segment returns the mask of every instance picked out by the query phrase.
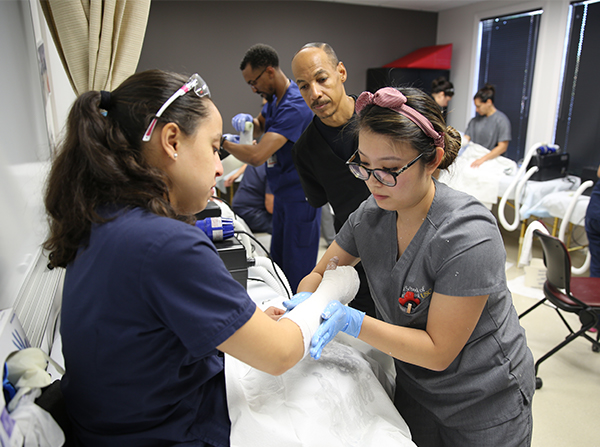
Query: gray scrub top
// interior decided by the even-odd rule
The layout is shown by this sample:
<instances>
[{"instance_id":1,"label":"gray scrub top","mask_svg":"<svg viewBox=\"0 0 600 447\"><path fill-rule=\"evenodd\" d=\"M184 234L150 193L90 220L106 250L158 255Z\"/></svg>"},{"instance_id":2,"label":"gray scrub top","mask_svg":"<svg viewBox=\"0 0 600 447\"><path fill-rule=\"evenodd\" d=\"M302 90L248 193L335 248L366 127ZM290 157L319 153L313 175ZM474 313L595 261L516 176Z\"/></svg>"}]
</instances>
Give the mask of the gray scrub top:
<instances>
[{"instance_id":1,"label":"gray scrub top","mask_svg":"<svg viewBox=\"0 0 600 447\"><path fill-rule=\"evenodd\" d=\"M380 318L388 323L420 329L426 329L430 300L433 292L451 296L469 297L490 294L478 323L464 348L446 370L438 372L396 360L397 383L448 427L479 429L493 426L516 417L529 402L534 392L535 382L532 354L527 347L525 333L519 322L506 281L505 270L506 253L495 218L481 203L471 196L454 190L434 179L436 192L426 219L401 257L397 260L396 212L380 209L372 195L351 215L336 237L336 241L347 253L361 258ZM422 301L410 312L397 300L410 291Z\"/></svg>"},{"instance_id":2,"label":"gray scrub top","mask_svg":"<svg viewBox=\"0 0 600 447\"><path fill-rule=\"evenodd\" d=\"M511 140L511 124L509 118L502 112L498 110L490 116L478 115L471 119L464 133L469 136L473 142L491 150L497 146L499 142Z\"/></svg>"}]
</instances>

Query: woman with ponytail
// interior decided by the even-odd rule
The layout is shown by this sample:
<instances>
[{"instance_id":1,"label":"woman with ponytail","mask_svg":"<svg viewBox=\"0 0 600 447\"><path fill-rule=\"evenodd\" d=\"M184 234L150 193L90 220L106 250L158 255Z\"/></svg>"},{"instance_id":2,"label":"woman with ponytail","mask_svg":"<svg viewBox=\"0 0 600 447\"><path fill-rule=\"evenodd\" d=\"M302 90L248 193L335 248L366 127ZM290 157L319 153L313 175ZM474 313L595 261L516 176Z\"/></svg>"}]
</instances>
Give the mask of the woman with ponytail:
<instances>
[{"instance_id":1,"label":"woman with ponytail","mask_svg":"<svg viewBox=\"0 0 600 447\"><path fill-rule=\"evenodd\" d=\"M66 267L61 318L61 334L66 373L60 381L66 405L77 438L84 446L229 446L230 424L227 406L222 352L229 354L262 371L278 375L295 365L306 353L311 333L293 320L294 312L278 322L257 308L244 289L228 272L210 239L194 225L194 215L206 207L217 178L223 171L219 156L222 133L222 118L210 97L208 86L197 74L189 78L152 69L132 76L112 92L87 91L76 100L68 117L65 139L56 154L48 181L45 202L49 217L50 233L46 243L52 265ZM323 307L313 310L316 326Z\"/></svg>"},{"instance_id":2,"label":"woman with ponytail","mask_svg":"<svg viewBox=\"0 0 600 447\"><path fill-rule=\"evenodd\" d=\"M464 137L467 142L472 142L480 145L489 150L485 155L472 162L471 167L476 168L480 166L485 162L493 159L502 155L507 151L509 143L511 139L511 124L508 116L495 107L495 87L487 82L474 96L474 102L476 110L476 116L469 121Z\"/></svg>"},{"instance_id":3,"label":"woman with ponytail","mask_svg":"<svg viewBox=\"0 0 600 447\"><path fill-rule=\"evenodd\" d=\"M447 111L449 103L454 95L454 89L453 84L449 81L443 76L437 78L432 82L431 93L432 97L441 109L443 114L445 120L447 116Z\"/></svg>"},{"instance_id":4,"label":"woman with ponytail","mask_svg":"<svg viewBox=\"0 0 600 447\"><path fill-rule=\"evenodd\" d=\"M438 169L446 169L454 161L460 147L460 133L445 124L440 109L430 96L417 89L397 89L386 87L373 94L364 91L356 101L358 150L347 163L353 174L364 181L372 194L349 218L315 269L300 283L299 292L311 292L319 285L328 259L337 256L340 267L362 261L377 310L377 319L333 300L322 314L324 321L312 340L311 356L319 358L324 347L340 330L347 333L394 357L397 374L395 404L409 426L415 443L420 447L529 446L532 438L531 402L535 384L533 359L515 311L505 277L505 249L495 218L480 202L437 181L432 174Z\"/></svg>"}]
</instances>

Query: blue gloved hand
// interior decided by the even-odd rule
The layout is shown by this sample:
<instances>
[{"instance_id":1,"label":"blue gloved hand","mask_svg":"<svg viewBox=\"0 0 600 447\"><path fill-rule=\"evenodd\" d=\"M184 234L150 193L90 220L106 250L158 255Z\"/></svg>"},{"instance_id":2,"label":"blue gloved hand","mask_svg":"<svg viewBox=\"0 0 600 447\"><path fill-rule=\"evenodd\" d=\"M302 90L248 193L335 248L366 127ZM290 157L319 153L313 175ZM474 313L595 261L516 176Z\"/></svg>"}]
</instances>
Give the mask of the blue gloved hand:
<instances>
[{"instance_id":1,"label":"blue gloved hand","mask_svg":"<svg viewBox=\"0 0 600 447\"><path fill-rule=\"evenodd\" d=\"M327 305L322 314L323 321L315 333L311 341L310 355L317 361L320 357L323 349L335 336L340 331L344 332L356 338L360 333L365 313L341 304L338 300L333 300Z\"/></svg>"},{"instance_id":2,"label":"blue gloved hand","mask_svg":"<svg viewBox=\"0 0 600 447\"><path fill-rule=\"evenodd\" d=\"M239 144L239 135L232 134L228 133L224 134L223 133L223 138L228 141Z\"/></svg>"},{"instance_id":3,"label":"blue gloved hand","mask_svg":"<svg viewBox=\"0 0 600 447\"><path fill-rule=\"evenodd\" d=\"M241 132L245 130L245 123L248 121L252 122L254 120L253 119L252 115L244 113L239 113L232 118L232 125L237 132Z\"/></svg>"},{"instance_id":4,"label":"blue gloved hand","mask_svg":"<svg viewBox=\"0 0 600 447\"><path fill-rule=\"evenodd\" d=\"M307 299L312 295L312 292L300 292L296 294L289 300L285 301L283 301L283 305L287 310L288 312L295 308L298 305Z\"/></svg>"}]
</instances>

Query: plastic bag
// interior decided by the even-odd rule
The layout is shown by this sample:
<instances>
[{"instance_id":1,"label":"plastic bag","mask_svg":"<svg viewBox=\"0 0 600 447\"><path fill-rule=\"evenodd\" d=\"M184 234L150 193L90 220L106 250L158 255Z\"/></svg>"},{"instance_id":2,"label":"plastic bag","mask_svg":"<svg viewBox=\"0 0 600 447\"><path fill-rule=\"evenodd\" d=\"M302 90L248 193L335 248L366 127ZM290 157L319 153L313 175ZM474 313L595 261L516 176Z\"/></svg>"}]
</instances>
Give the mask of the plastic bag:
<instances>
[{"instance_id":1,"label":"plastic bag","mask_svg":"<svg viewBox=\"0 0 600 447\"><path fill-rule=\"evenodd\" d=\"M13 434L11 437L11 446L36 447L61 447L65 442L65 437L63 432L51 415L36 404L34 400L42 394L40 388L33 388L28 392L23 394L16 407L11 413L11 416L16 423ZM22 440L21 443L12 443L13 439L17 440L20 436Z\"/></svg>"},{"instance_id":2,"label":"plastic bag","mask_svg":"<svg viewBox=\"0 0 600 447\"><path fill-rule=\"evenodd\" d=\"M3 439L3 445L9 445L13 447L59 447L64 444L65 438L62 430L50 414L35 403L35 399L41 395L41 389L51 384L52 379L46 370L48 362L52 362L58 371L63 369L39 348L27 348L10 354L6 361L8 369L8 379L17 391L6 407L10 414L11 423L8 432L10 440L7 444Z\"/></svg>"}]
</instances>

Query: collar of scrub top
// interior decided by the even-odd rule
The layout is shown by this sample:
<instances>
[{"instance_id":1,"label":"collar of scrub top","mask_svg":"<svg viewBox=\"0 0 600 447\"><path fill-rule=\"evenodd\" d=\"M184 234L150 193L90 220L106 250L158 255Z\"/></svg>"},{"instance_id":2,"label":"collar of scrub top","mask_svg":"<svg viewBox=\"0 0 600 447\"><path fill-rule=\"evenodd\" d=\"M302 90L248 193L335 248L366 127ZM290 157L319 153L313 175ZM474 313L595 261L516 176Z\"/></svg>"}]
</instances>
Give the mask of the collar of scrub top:
<instances>
[{"instance_id":1,"label":"collar of scrub top","mask_svg":"<svg viewBox=\"0 0 600 447\"><path fill-rule=\"evenodd\" d=\"M155 126L158 120L164 112L176 99L192 90L201 98L207 95L210 99L210 91L205 81L197 73L192 75L184 85L180 88L164 103L156 114L143 136L142 141L146 142L150 140L152 134Z\"/></svg>"},{"instance_id":2,"label":"collar of scrub top","mask_svg":"<svg viewBox=\"0 0 600 447\"><path fill-rule=\"evenodd\" d=\"M413 122L427 135L433 139L436 146L444 149L445 145L444 140L444 134L436 131L430 121L424 116L416 110L406 104L407 97L397 89L390 87L386 87L378 90L374 95L370 92L366 91L361 94L356 101L355 108L357 113L360 113L365 106L372 104L393 110L409 119Z\"/></svg>"}]
</instances>

